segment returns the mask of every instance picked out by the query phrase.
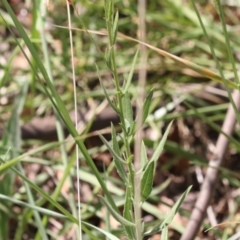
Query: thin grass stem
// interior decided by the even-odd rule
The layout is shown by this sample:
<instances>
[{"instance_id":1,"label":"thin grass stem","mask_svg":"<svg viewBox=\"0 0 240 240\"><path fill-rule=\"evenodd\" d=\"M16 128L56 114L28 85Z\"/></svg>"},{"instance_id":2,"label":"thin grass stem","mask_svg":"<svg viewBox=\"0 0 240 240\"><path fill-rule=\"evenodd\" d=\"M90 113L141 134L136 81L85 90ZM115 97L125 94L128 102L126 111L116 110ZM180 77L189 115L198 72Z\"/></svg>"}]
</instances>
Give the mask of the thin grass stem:
<instances>
[{"instance_id":1,"label":"thin grass stem","mask_svg":"<svg viewBox=\"0 0 240 240\"><path fill-rule=\"evenodd\" d=\"M66 0L67 10L68 21L69 31L70 45L71 57L72 77L73 84L74 102L74 109L75 127L77 131L78 129L78 114L77 99L76 80L75 74L74 57L74 52L73 41L72 32L71 27L72 29L71 21L70 4L68 0ZM80 188L81 190L80 181L80 173L79 168L80 164L79 157L79 149L77 145L78 144L74 144L76 145L75 149L76 151L77 179L77 185L78 213L78 217L79 223L76 234L78 239L81 240L82 238L81 219L81 203Z\"/></svg>"}]
</instances>

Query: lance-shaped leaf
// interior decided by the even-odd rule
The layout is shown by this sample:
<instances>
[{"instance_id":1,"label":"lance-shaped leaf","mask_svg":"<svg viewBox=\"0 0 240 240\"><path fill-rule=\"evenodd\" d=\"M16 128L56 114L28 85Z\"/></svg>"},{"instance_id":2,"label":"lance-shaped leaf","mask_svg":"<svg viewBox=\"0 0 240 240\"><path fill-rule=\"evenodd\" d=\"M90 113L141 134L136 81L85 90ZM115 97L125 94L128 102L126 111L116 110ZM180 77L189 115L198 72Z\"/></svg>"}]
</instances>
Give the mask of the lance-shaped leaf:
<instances>
[{"instance_id":1,"label":"lance-shaped leaf","mask_svg":"<svg viewBox=\"0 0 240 240\"><path fill-rule=\"evenodd\" d=\"M147 156L146 149L144 142L142 140L141 149L141 166L145 166L143 168L143 172L145 169L145 167L147 167L148 160Z\"/></svg>"},{"instance_id":2,"label":"lance-shaped leaf","mask_svg":"<svg viewBox=\"0 0 240 240\"><path fill-rule=\"evenodd\" d=\"M171 121L167 128L161 140L150 161L151 163L152 161L156 162L161 154L165 143L169 132L172 124L172 123Z\"/></svg>"},{"instance_id":3,"label":"lance-shaped leaf","mask_svg":"<svg viewBox=\"0 0 240 240\"><path fill-rule=\"evenodd\" d=\"M117 158L115 159L121 162L121 163L126 164L126 163L113 149L106 139L101 135L99 135L99 136L110 152L113 156L115 158Z\"/></svg>"},{"instance_id":4,"label":"lance-shaped leaf","mask_svg":"<svg viewBox=\"0 0 240 240\"><path fill-rule=\"evenodd\" d=\"M174 205L171 210L169 214L166 217L161 225L162 230L164 227L169 225L173 219L176 214L177 214L178 210L180 207L183 201L189 192L191 190L192 186L189 186L186 191L185 191Z\"/></svg>"},{"instance_id":5,"label":"lance-shaped leaf","mask_svg":"<svg viewBox=\"0 0 240 240\"><path fill-rule=\"evenodd\" d=\"M152 190L153 182L155 167L155 162L152 161L151 163L150 161L146 168L144 172L143 173L141 181L141 197L142 202L146 201L146 200L149 196Z\"/></svg>"},{"instance_id":6,"label":"lance-shaped leaf","mask_svg":"<svg viewBox=\"0 0 240 240\"><path fill-rule=\"evenodd\" d=\"M113 156L113 158L117 171L119 175L122 179L127 186L127 184L128 180L126 171L123 163ZM115 153L119 156L121 156L121 154L118 143L116 135L115 129L112 123L111 125L112 135L112 139L113 149Z\"/></svg>"},{"instance_id":7,"label":"lance-shaped leaf","mask_svg":"<svg viewBox=\"0 0 240 240\"><path fill-rule=\"evenodd\" d=\"M164 227L166 228L163 228L161 236L161 240L168 240L168 227Z\"/></svg>"},{"instance_id":8,"label":"lance-shaped leaf","mask_svg":"<svg viewBox=\"0 0 240 240\"><path fill-rule=\"evenodd\" d=\"M151 103L154 90L152 89L147 96L144 102L143 109L143 124L148 116Z\"/></svg>"},{"instance_id":9,"label":"lance-shaped leaf","mask_svg":"<svg viewBox=\"0 0 240 240\"><path fill-rule=\"evenodd\" d=\"M125 219L130 220L128 221L133 222L132 210L133 210L132 192L132 186L128 185L126 188L125 202L124 207L123 215ZM134 231L133 227L129 226L125 226L124 228L128 236L128 239L135 239L134 235Z\"/></svg>"},{"instance_id":10,"label":"lance-shaped leaf","mask_svg":"<svg viewBox=\"0 0 240 240\"><path fill-rule=\"evenodd\" d=\"M0 199L5 200L6 200L13 203L17 205L23 206L27 208L32 209L44 214L49 215L53 217L63 218L67 218L66 216L57 212L44 208L29 204L25 202L15 199L11 197L5 196L7 195L0 194Z\"/></svg>"},{"instance_id":11,"label":"lance-shaped leaf","mask_svg":"<svg viewBox=\"0 0 240 240\"><path fill-rule=\"evenodd\" d=\"M105 55L105 60L106 64L109 69L109 70L113 71L113 69L114 69L112 60L113 58L113 51L114 51L112 47L108 47L110 48L106 50Z\"/></svg>"},{"instance_id":12,"label":"lance-shaped leaf","mask_svg":"<svg viewBox=\"0 0 240 240\"><path fill-rule=\"evenodd\" d=\"M0 177L2 173L6 172L7 169L13 166L19 162L20 160L21 162L21 157L16 157L18 158L15 158L11 160L6 162L0 158L0 160L3 164L0 165Z\"/></svg>"},{"instance_id":13,"label":"lance-shaped leaf","mask_svg":"<svg viewBox=\"0 0 240 240\"><path fill-rule=\"evenodd\" d=\"M171 210L168 215L167 215L163 221L156 225L150 230L144 233L144 236L151 235L161 231L169 225L178 211L178 210L180 207L187 194L188 194L191 189L192 186L191 186L187 188L187 189L181 196L171 209Z\"/></svg>"},{"instance_id":14,"label":"lance-shaped leaf","mask_svg":"<svg viewBox=\"0 0 240 240\"><path fill-rule=\"evenodd\" d=\"M128 134L132 129L134 125L133 116L133 112L131 103L130 99L129 94L127 91L126 93L122 95L122 101L123 113L125 124L126 129L125 130Z\"/></svg>"},{"instance_id":15,"label":"lance-shaped leaf","mask_svg":"<svg viewBox=\"0 0 240 240\"><path fill-rule=\"evenodd\" d=\"M128 77L127 81L124 87L123 94L125 94L128 90L131 83L135 67L139 51L140 50L138 50L135 55L132 63L130 71Z\"/></svg>"},{"instance_id":16,"label":"lance-shaped leaf","mask_svg":"<svg viewBox=\"0 0 240 240\"><path fill-rule=\"evenodd\" d=\"M113 30L112 28L113 35L112 40L113 38L113 44L115 44L116 40L117 33L118 29L118 24L119 14L117 10L115 17L113 25Z\"/></svg>"},{"instance_id":17,"label":"lance-shaped leaf","mask_svg":"<svg viewBox=\"0 0 240 240\"><path fill-rule=\"evenodd\" d=\"M97 71L100 84L104 92L104 94L110 106L118 113L119 113L119 111L117 107L110 99L107 92L105 87L100 76L98 67L97 66L96 64Z\"/></svg>"},{"instance_id":18,"label":"lance-shaped leaf","mask_svg":"<svg viewBox=\"0 0 240 240\"><path fill-rule=\"evenodd\" d=\"M123 217L118 213L116 212L105 198L99 195L98 197L99 197L102 204L106 206L106 207L115 219L119 222L124 226L130 226L134 227L135 225L135 224L129 221Z\"/></svg>"},{"instance_id":19,"label":"lance-shaped leaf","mask_svg":"<svg viewBox=\"0 0 240 240\"><path fill-rule=\"evenodd\" d=\"M159 157L162 152L164 144L165 144L172 122L171 122L168 127L163 136L163 137L160 142L151 159L148 163L144 165L143 169L143 173L141 181L141 194L142 200L144 203L149 196L152 190L153 181L155 170L155 164ZM143 156L145 155L143 154L144 155L140 157L142 158L142 157L147 158Z\"/></svg>"},{"instance_id":20,"label":"lance-shaped leaf","mask_svg":"<svg viewBox=\"0 0 240 240\"><path fill-rule=\"evenodd\" d=\"M102 229L95 226L84 221L82 221L82 225L83 224L96 230L97 231L101 232L103 234L110 240L121 240L112 234ZM100 239L98 238L96 237L96 239Z\"/></svg>"},{"instance_id":21,"label":"lance-shaped leaf","mask_svg":"<svg viewBox=\"0 0 240 240\"><path fill-rule=\"evenodd\" d=\"M105 2L105 8L104 6L105 10L105 15L106 21L112 20L111 19L111 17L113 13L113 1L109 0L111 1L108 0L103 1Z\"/></svg>"}]
</instances>

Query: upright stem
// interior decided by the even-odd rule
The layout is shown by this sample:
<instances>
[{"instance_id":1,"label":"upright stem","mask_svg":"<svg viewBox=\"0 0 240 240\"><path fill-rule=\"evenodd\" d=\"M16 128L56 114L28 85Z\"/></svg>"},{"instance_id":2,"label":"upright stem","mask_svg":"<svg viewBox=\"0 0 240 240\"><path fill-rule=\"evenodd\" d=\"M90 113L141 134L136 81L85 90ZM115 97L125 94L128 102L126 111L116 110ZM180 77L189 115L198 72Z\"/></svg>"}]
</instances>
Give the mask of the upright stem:
<instances>
[{"instance_id":1,"label":"upright stem","mask_svg":"<svg viewBox=\"0 0 240 240\"><path fill-rule=\"evenodd\" d=\"M138 119L137 117L135 140L134 154L135 158L134 164L135 168L134 183L134 216L136 227L135 234L137 240L142 240L142 231L141 208L141 172L140 174L141 166L141 145L142 139L143 109L143 105L145 93L146 71L147 58L146 51L146 46L140 44L140 65L141 65L139 73L138 97L137 113ZM141 42L146 42L146 25L145 21L146 9L146 0L138 0L138 5L139 27L139 38Z\"/></svg>"}]
</instances>

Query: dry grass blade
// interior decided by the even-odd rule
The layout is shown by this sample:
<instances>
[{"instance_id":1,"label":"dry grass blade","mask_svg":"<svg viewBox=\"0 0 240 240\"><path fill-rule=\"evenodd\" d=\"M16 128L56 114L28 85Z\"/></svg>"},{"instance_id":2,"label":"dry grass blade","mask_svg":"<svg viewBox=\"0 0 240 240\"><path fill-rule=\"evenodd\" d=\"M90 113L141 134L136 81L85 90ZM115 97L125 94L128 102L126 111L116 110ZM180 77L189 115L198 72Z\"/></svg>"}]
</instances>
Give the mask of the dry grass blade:
<instances>
[{"instance_id":1,"label":"dry grass blade","mask_svg":"<svg viewBox=\"0 0 240 240\"><path fill-rule=\"evenodd\" d=\"M134 38L125 35L121 33L118 33L117 36L118 38L132 41L143 45L165 57L170 59L177 63L182 65L193 70L203 76L214 81L221 83L225 82L224 81L220 76L220 75L206 68L200 66L194 63L184 59L176 56L163 50L153 46L152 45ZM107 36L108 35L106 31L87 30L88 33L96 34L101 35ZM226 80L227 85L235 89L238 89L238 84L229 80ZM86 30L78 28L72 28L72 30L78 31L85 32ZM57 25L52 25L58 28L68 29L69 28L63 26Z\"/></svg>"}]
</instances>

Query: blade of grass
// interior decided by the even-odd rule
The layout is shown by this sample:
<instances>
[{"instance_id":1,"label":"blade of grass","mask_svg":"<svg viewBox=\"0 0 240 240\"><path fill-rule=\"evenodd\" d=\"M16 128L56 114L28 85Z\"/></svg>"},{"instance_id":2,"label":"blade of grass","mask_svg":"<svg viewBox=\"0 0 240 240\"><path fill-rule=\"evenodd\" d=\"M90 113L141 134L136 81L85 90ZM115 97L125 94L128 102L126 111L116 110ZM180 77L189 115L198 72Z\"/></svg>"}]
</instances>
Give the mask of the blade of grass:
<instances>
[{"instance_id":1,"label":"blade of grass","mask_svg":"<svg viewBox=\"0 0 240 240\"><path fill-rule=\"evenodd\" d=\"M111 240L120 240L120 239L110 233L105 231L102 229L95 226L84 221L83 220L83 225L85 225L91 228L96 229L96 230L101 232L102 233Z\"/></svg>"},{"instance_id":2,"label":"blade of grass","mask_svg":"<svg viewBox=\"0 0 240 240\"><path fill-rule=\"evenodd\" d=\"M13 20L15 25L28 48L37 64L37 65L45 80L47 84L48 88L45 87L44 83L41 84L52 103L54 107L66 125L69 131L74 138L78 138L78 134L71 120L67 110L51 81L48 75L36 50L19 22L7 1L3 0L3 3L8 12L11 16ZM118 210L102 178L97 169L82 140L76 140L77 144L85 158L95 174L108 200L114 209L118 212ZM36 71L36 75L40 79Z\"/></svg>"},{"instance_id":3,"label":"blade of grass","mask_svg":"<svg viewBox=\"0 0 240 240\"><path fill-rule=\"evenodd\" d=\"M107 207L107 208L114 218L118 221L124 226L130 226L134 227L135 225L135 224L129 221L116 212L107 201L105 198L99 195L98 197L99 197L103 205Z\"/></svg>"},{"instance_id":4,"label":"blade of grass","mask_svg":"<svg viewBox=\"0 0 240 240\"><path fill-rule=\"evenodd\" d=\"M41 37L42 48L43 52L44 60L44 64L46 67L47 73L51 82L53 82L52 69L50 61L49 56L50 55L48 51L46 36L44 30L45 28L44 23L45 25L44 19L46 19L46 7L44 3L42 2L34 2L35 6L34 5L35 13L35 18L36 18L34 22L38 23L32 31L34 31L36 36ZM55 109L54 112L56 116L56 128L59 142L63 142L64 140L64 133L63 129L58 112ZM64 183L63 179L66 180L72 190L73 188L73 184L68 174L67 176L67 180L66 178L62 178L57 186L54 191L53 195L52 195L54 200L58 200L57 199L60 194L61 189ZM61 158L66 169L68 166L69 168L69 164L67 156L66 148L65 144L61 144L60 147L61 154ZM77 208L75 202L74 195L70 190L69 195L69 203L74 216L76 217L77 215ZM45 227L48 221L48 216L44 216L44 217L42 221ZM35 235L35 240L40 240L41 238L40 234L38 232L36 236ZM48 206L48 210L49 209L53 208L53 206ZM73 166L73 162L70 166ZM65 171L67 172L67 168Z\"/></svg>"},{"instance_id":5,"label":"blade of grass","mask_svg":"<svg viewBox=\"0 0 240 240\"><path fill-rule=\"evenodd\" d=\"M16 199L14 199L11 197L10 197L0 194L0 199L6 200L15 204L23 206L33 210L35 210L41 213L60 218L68 218L65 215L55 212L45 208L39 207L35 205L32 205Z\"/></svg>"},{"instance_id":6,"label":"blade of grass","mask_svg":"<svg viewBox=\"0 0 240 240\"><path fill-rule=\"evenodd\" d=\"M40 194L46 199L54 206L60 210L60 211L66 215L66 217L74 223L78 224L78 220L71 215L68 211L57 202L54 200L46 193L40 188L36 185L30 180L27 178L20 172L14 168L12 167L10 167L11 170L19 176L25 181L29 184L28 185L38 192ZM0 158L0 162L4 163L6 162L1 159Z\"/></svg>"},{"instance_id":7,"label":"blade of grass","mask_svg":"<svg viewBox=\"0 0 240 240\"><path fill-rule=\"evenodd\" d=\"M214 50L213 45L208 35L205 27L202 21L201 17L194 1L192 0L191 0L198 18L205 36L207 38L210 49L213 56L221 77L223 80L224 85L228 94L228 96L235 112L238 121L240 124L240 115L236 113L238 113L238 111L236 105L233 100L232 95L232 94L229 89L229 85L227 84L227 80L226 80L221 66L217 58ZM222 9L220 5L219 0L217 0L220 12L220 16L226 44L229 58L232 65L234 71L235 81L237 81L237 84L238 88L236 89L239 89L240 83L239 85L239 80L238 75L236 69L235 63L233 58L232 51L230 45L229 39L223 14Z\"/></svg>"}]
</instances>

